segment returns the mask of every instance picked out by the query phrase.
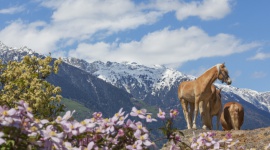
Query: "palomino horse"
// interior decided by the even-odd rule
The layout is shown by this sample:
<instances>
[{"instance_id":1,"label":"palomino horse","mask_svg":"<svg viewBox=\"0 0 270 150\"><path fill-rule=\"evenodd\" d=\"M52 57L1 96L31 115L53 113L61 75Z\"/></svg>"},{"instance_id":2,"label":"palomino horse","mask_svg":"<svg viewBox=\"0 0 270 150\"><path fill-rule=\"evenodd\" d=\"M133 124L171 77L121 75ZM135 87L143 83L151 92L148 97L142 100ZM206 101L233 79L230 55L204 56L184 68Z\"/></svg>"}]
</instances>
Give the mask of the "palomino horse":
<instances>
[{"instance_id":1,"label":"palomino horse","mask_svg":"<svg viewBox=\"0 0 270 150\"><path fill-rule=\"evenodd\" d=\"M229 102L224 105L223 111L221 115L220 121L222 125L223 130L229 130L233 129L236 130L240 130L241 127L243 123L244 119L244 109L240 103L234 102Z\"/></svg>"},{"instance_id":2,"label":"palomino horse","mask_svg":"<svg viewBox=\"0 0 270 150\"><path fill-rule=\"evenodd\" d=\"M212 96L211 96L207 105L207 107L205 111L208 111L210 114L210 118L205 118L207 119L205 124L208 129L212 129L213 126L212 121L213 117L215 116L217 117L216 128L217 129L219 129L219 124L222 111L221 93L221 89L216 89L216 88L213 84L211 87L212 92ZM200 110L201 108L202 110L202 106L201 105L203 104L201 100L200 105ZM202 112L201 110L199 111Z\"/></svg>"},{"instance_id":3,"label":"palomino horse","mask_svg":"<svg viewBox=\"0 0 270 150\"><path fill-rule=\"evenodd\" d=\"M199 101L204 101L203 106L206 107L209 100L212 94L212 92L211 87L214 81L218 79L223 83L224 82L230 85L232 81L229 77L227 68L226 68L224 63L222 64L218 64L209 69L194 81L185 81L181 83L180 84L178 88L178 97L180 101L182 106L185 119L186 120L188 129L191 129L191 121L193 113L194 112L193 122L192 128L196 129L196 121L198 114ZM210 114L206 112L202 112L202 118L205 125L206 119L204 118L210 118ZM190 102L190 106L191 108L188 112L188 102ZM191 111L192 107L194 107L194 111ZM194 103L194 106L192 106L192 103Z\"/></svg>"}]
</instances>

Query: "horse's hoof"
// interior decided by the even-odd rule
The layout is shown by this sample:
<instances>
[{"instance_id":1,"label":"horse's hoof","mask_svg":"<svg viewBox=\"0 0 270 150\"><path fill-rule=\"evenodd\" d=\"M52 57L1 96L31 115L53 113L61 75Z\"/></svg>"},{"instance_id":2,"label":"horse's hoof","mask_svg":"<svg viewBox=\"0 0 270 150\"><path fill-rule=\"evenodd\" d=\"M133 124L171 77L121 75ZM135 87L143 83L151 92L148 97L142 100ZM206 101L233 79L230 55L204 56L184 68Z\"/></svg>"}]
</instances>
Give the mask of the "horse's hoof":
<instances>
[{"instance_id":1,"label":"horse's hoof","mask_svg":"<svg viewBox=\"0 0 270 150\"><path fill-rule=\"evenodd\" d=\"M195 123L192 128L195 129L197 129Z\"/></svg>"},{"instance_id":2,"label":"horse's hoof","mask_svg":"<svg viewBox=\"0 0 270 150\"><path fill-rule=\"evenodd\" d=\"M202 128L202 129L206 130L207 128L205 124Z\"/></svg>"}]
</instances>

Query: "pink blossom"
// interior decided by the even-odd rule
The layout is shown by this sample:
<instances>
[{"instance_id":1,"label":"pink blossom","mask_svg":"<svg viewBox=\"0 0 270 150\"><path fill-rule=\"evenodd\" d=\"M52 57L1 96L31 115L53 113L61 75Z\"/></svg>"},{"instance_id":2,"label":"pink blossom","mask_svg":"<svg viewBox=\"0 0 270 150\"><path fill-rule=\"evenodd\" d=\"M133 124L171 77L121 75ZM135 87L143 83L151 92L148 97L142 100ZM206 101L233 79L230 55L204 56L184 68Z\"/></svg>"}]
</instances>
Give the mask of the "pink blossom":
<instances>
[{"instance_id":1,"label":"pink blossom","mask_svg":"<svg viewBox=\"0 0 270 150\"><path fill-rule=\"evenodd\" d=\"M142 141L135 141L133 145L128 145L127 144L126 149L131 150L142 150L143 149L142 146Z\"/></svg>"},{"instance_id":2,"label":"pink blossom","mask_svg":"<svg viewBox=\"0 0 270 150\"><path fill-rule=\"evenodd\" d=\"M62 122L61 124L63 128L65 133L67 134L68 138L72 138L72 136L77 136L79 133L79 127L81 127L81 124L76 121L71 121L73 122Z\"/></svg>"},{"instance_id":3,"label":"pink blossom","mask_svg":"<svg viewBox=\"0 0 270 150\"><path fill-rule=\"evenodd\" d=\"M71 111L67 111L63 117L63 118L61 119L66 121L72 117L72 116L75 112L75 111L74 109L71 113Z\"/></svg>"},{"instance_id":4,"label":"pink blossom","mask_svg":"<svg viewBox=\"0 0 270 150\"><path fill-rule=\"evenodd\" d=\"M94 128L96 125L96 123L92 121L94 120L92 119L86 119L82 121L81 120L80 125L77 125L79 129L79 133L83 133L84 132L88 129L90 129L90 130Z\"/></svg>"},{"instance_id":5,"label":"pink blossom","mask_svg":"<svg viewBox=\"0 0 270 150\"><path fill-rule=\"evenodd\" d=\"M170 116L171 118L175 118L179 113L179 111L175 109L171 109L170 112Z\"/></svg>"},{"instance_id":6,"label":"pink blossom","mask_svg":"<svg viewBox=\"0 0 270 150\"><path fill-rule=\"evenodd\" d=\"M165 118L166 113L164 112L159 108L159 113L157 114L158 118L162 119L166 119Z\"/></svg>"},{"instance_id":7,"label":"pink blossom","mask_svg":"<svg viewBox=\"0 0 270 150\"><path fill-rule=\"evenodd\" d=\"M100 112L94 112L93 115L93 119L94 117L97 121L98 120L102 119L102 113Z\"/></svg>"},{"instance_id":8,"label":"pink blossom","mask_svg":"<svg viewBox=\"0 0 270 150\"><path fill-rule=\"evenodd\" d=\"M128 114L125 116L123 116L119 117L119 119L117 123L115 124L119 125L123 125L125 120L128 116Z\"/></svg>"},{"instance_id":9,"label":"pink blossom","mask_svg":"<svg viewBox=\"0 0 270 150\"><path fill-rule=\"evenodd\" d=\"M98 149L98 148L92 140L91 143L90 141L87 147L87 150Z\"/></svg>"},{"instance_id":10,"label":"pink blossom","mask_svg":"<svg viewBox=\"0 0 270 150\"><path fill-rule=\"evenodd\" d=\"M152 145L152 144L149 139L149 135L147 133L143 134L142 134L141 130L136 130L135 134L134 132L134 137L139 141L141 141L144 145L148 146Z\"/></svg>"},{"instance_id":11,"label":"pink blossom","mask_svg":"<svg viewBox=\"0 0 270 150\"><path fill-rule=\"evenodd\" d=\"M19 121L20 124L21 121L17 119L15 119L17 118L13 116L15 116L17 111L13 108L9 109L9 110L5 108L0 107L0 124L4 126L8 126L12 125L12 127L15 120Z\"/></svg>"},{"instance_id":12,"label":"pink blossom","mask_svg":"<svg viewBox=\"0 0 270 150\"><path fill-rule=\"evenodd\" d=\"M130 114L132 116L137 116L142 119L145 119L145 117L147 110L145 109L138 110L135 106L134 108L133 106L132 111Z\"/></svg>"},{"instance_id":13,"label":"pink blossom","mask_svg":"<svg viewBox=\"0 0 270 150\"><path fill-rule=\"evenodd\" d=\"M42 128L45 124L49 122L49 121L45 119L39 120L41 119L34 119L34 122L30 125L33 126L37 126L38 128Z\"/></svg>"},{"instance_id":14,"label":"pink blossom","mask_svg":"<svg viewBox=\"0 0 270 150\"><path fill-rule=\"evenodd\" d=\"M57 133L54 129L53 131L53 127L54 126L51 125L47 126L45 130L41 130L43 131L41 132L43 137L44 137L45 140L51 140L56 143L60 143L62 140L62 139L64 136L63 132L59 133Z\"/></svg>"},{"instance_id":15,"label":"pink blossom","mask_svg":"<svg viewBox=\"0 0 270 150\"><path fill-rule=\"evenodd\" d=\"M125 135L125 133L123 129L119 129L118 132L118 134L117 135L121 137Z\"/></svg>"},{"instance_id":16,"label":"pink blossom","mask_svg":"<svg viewBox=\"0 0 270 150\"><path fill-rule=\"evenodd\" d=\"M123 108L121 108L118 113L115 114L112 118L113 121L117 121L119 118L123 116L125 112L122 112Z\"/></svg>"},{"instance_id":17,"label":"pink blossom","mask_svg":"<svg viewBox=\"0 0 270 150\"><path fill-rule=\"evenodd\" d=\"M11 116L15 115L16 111L14 108L12 108L8 110L2 109L0 109L0 115L6 117L7 116Z\"/></svg>"},{"instance_id":18,"label":"pink blossom","mask_svg":"<svg viewBox=\"0 0 270 150\"><path fill-rule=\"evenodd\" d=\"M158 121L156 119L152 118L150 114L149 113L146 117L146 122Z\"/></svg>"},{"instance_id":19,"label":"pink blossom","mask_svg":"<svg viewBox=\"0 0 270 150\"><path fill-rule=\"evenodd\" d=\"M146 129L147 128L143 126L143 125L140 121L132 124L130 124L130 127L134 130L140 130L146 133L149 131Z\"/></svg>"}]
</instances>

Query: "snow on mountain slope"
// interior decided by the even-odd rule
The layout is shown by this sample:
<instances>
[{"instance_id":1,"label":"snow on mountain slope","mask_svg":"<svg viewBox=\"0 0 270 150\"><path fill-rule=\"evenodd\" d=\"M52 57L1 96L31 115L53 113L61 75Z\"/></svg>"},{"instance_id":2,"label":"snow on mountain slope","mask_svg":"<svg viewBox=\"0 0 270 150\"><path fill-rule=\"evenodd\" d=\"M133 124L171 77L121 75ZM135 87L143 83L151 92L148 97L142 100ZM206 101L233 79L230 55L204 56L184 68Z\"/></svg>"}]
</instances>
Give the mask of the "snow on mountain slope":
<instances>
[{"instance_id":1,"label":"snow on mountain slope","mask_svg":"<svg viewBox=\"0 0 270 150\"><path fill-rule=\"evenodd\" d=\"M79 68L87 71L101 79L105 80L105 81L110 83L115 86L119 87L121 85L125 87L126 91L130 92L130 91L136 84L140 87L144 87L144 90L148 92L153 92L162 90L165 88L170 91L172 85L178 80L185 78L188 79L194 79L194 77L183 74L180 72L163 66L157 65L150 67L138 64L134 62L125 62L121 63L113 62L109 62L109 61L105 63L100 61L96 61L92 63L88 63L83 60L81 60L74 58L65 58L64 61ZM130 82L134 82L133 84Z\"/></svg>"},{"instance_id":2,"label":"snow on mountain slope","mask_svg":"<svg viewBox=\"0 0 270 150\"><path fill-rule=\"evenodd\" d=\"M0 53L1 59L3 62L7 62L9 60L19 61L20 60L26 55L40 55L34 52L34 51L30 49L25 46L20 48L13 47L9 47L5 45L5 44L0 41ZM41 54L40 56L42 56Z\"/></svg>"},{"instance_id":3,"label":"snow on mountain slope","mask_svg":"<svg viewBox=\"0 0 270 150\"><path fill-rule=\"evenodd\" d=\"M222 92L223 91L229 94L234 94L238 96L244 100L254 105L258 108L263 110L268 111L270 112L270 92L262 92L262 93L249 89L242 89L231 86L219 84L215 84L220 88L222 88ZM236 101L240 101L236 98L235 99Z\"/></svg>"}]
</instances>

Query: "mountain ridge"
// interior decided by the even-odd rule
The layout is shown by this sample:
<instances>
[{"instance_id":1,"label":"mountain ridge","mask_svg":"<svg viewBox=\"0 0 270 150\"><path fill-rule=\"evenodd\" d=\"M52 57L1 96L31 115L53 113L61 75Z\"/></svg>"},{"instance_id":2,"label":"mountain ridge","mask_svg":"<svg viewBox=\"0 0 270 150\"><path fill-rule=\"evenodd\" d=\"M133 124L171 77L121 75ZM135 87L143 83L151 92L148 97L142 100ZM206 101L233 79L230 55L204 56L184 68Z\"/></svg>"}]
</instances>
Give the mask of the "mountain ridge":
<instances>
[{"instance_id":1,"label":"mountain ridge","mask_svg":"<svg viewBox=\"0 0 270 150\"><path fill-rule=\"evenodd\" d=\"M80 59L72 58L65 58L64 61L81 69L86 71L99 78L105 81L110 83L115 86L123 89L130 93L132 89L132 84L124 82L131 76L139 76L132 79L132 82L137 82L140 84L137 86L143 86L147 85L151 87L145 87L145 91L149 92L153 95L158 94L157 90L163 90L167 88L168 92L174 86L178 86L178 82L175 80L194 80L196 77L189 75L184 74L176 70L162 66L147 67L147 66L140 65L136 63L131 63L123 62L125 63L109 62L105 62L97 61L90 63ZM258 92L254 90L248 89L242 89L235 87L217 83L214 84L219 88L222 88L224 92L233 93L240 96L241 98L263 110L270 112L270 91L262 92ZM80 61L84 61L83 66L79 64ZM123 78L124 77L123 81L117 81ZM150 78L154 76L155 78ZM74 64L75 61L77 64ZM118 72L115 71L118 70Z\"/></svg>"}]
</instances>

